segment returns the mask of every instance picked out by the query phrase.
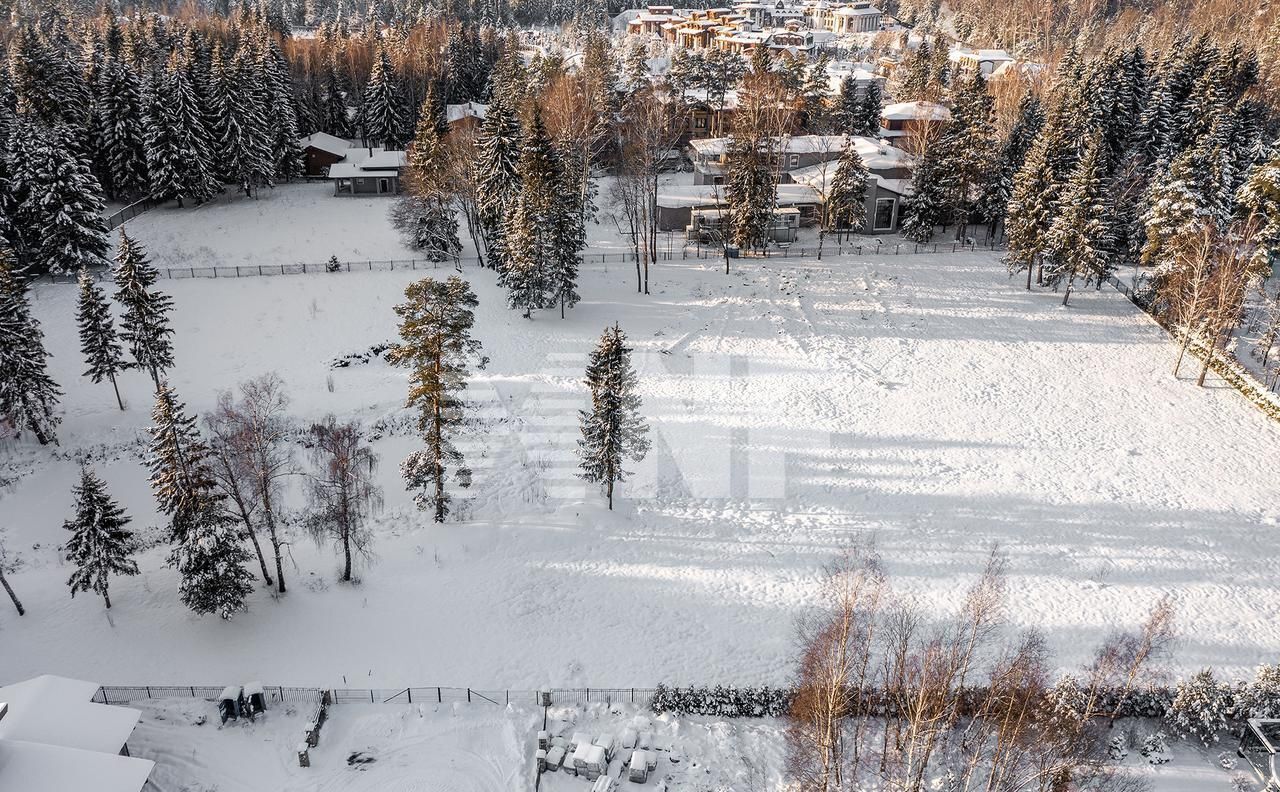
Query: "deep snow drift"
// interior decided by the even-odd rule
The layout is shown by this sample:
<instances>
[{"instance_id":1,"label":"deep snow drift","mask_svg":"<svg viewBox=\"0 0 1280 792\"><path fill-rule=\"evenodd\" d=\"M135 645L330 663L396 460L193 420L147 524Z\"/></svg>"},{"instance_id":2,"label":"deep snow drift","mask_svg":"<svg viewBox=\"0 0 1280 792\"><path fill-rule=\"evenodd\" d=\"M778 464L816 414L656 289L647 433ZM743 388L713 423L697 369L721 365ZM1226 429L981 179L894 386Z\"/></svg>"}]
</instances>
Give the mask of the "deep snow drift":
<instances>
[{"instance_id":1,"label":"deep snow drift","mask_svg":"<svg viewBox=\"0 0 1280 792\"><path fill-rule=\"evenodd\" d=\"M380 361L331 371L329 361L395 337L394 306L417 271L159 282L173 298L177 366L170 379L191 410L207 411L219 390L272 370L284 379L301 422L332 412L376 427L387 506L376 524L376 560L355 588L335 584L336 557L298 532L285 559L291 591L279 600L261 588L234 622L195 617L182 607L161 546L140 555L141 577L113 581L110 616L92 596L69 597L60 554L78 457L91 459L144 536L158 523L141 461L150 409L149 379L133 371L121 383L129 410L118 412L109 387L84 380L73 320L75 287L38 285L34 304L53 352L52 373L67 391L58 449L10 443L0 448L0 523L23 564L10 580L30 611L21 620L0 600L0 682L48 672L119 684L218 684L256 677L273 684L344 686L648 686L654 683L786 683L791 672L791 618L812 596L816 569L853 536L874 534L897 589L941 616L956 603L994 540L1011 556L1011 624L1045 630L1063 668L1079 665L1111 627L1135 624L1160 593L1175 596L1183 637L1173 665L1241 671L1271 656L1280 639L1275 560L1280 429L1227 387L1198 388L1169 374L1176 350L1155 325L1114 292L1081 292L1065 310L1052 293L1025 293L991 253L738 260L727 277L716 260L666 261L652 273L651 295L637 295L631 265L589 263L581 275L583 302L563 321L549 310L528 321L508 309L491 271L465 268L480 299L476 332L492 362L472 380L475 428L463 447L476 471L473 491L455 521L438 527L414 508L398 479L398 462L415 444L403 409L406 375ZM161 265L299 261L410 256L385 222L386 200L332 199L325 185L286 187L260 202L228 200L193 212L155 211L128 224ZM573 477L582 367L600 331L617 320L633 341L654 448L610 515L600 494ZM613 223L594 229L602 244Z\"/></svg>"}]
</instances>

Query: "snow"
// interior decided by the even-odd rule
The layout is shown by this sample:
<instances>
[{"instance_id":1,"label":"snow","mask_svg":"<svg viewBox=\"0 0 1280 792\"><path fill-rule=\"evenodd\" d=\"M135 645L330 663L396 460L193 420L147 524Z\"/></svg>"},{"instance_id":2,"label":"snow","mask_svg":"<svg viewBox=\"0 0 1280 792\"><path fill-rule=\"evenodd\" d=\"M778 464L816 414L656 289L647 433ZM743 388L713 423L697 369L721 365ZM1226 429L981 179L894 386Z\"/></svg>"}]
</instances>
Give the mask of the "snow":
<instances>
[{"instance_id":1,"label":"snow","mask_svg":"<svg viewBox=\"0 0 1280 792\"><path fill-rule=\"evenodd\" d=\"M414 508L398 479L398 463L415 445L404 414L405 374L378 361L331 371L330 360L393 338L403 287L428 273L403 271L159 282L176 301L174 386L193 412L211 409L218 390L271 370L282 376L301 422L332 413L376 426L386 507L374 524L376 560L355 587L336 583L336 556L290 527L286 596L258 587L245 614L230 622L193 616L181 606L164 544L140 553L141 576L112 580L112 610L94 598L69 598L59 551L80 456L93 463L144 539L161 538L141 456L150 405L147 377L131 371L120 382L128 411L117 411L111 391L81 378L71 285L40 284L33 299L53 353L52 373L66 391L59 449L12 442L0 451L0 526L23 565L8 578L30 613L0 619L3 680L44 672L92 676L110 684L206 684L260 678L269 684L380 687L441 685L525 689L553 686L786 683L793 670L792 618L814 598L816 569L854 536L875 536L896 590L939 617L955 608L992 542L1000 542L1012 562L1010 626L1044 630L1061 668L1078 668L1107 631L1136 624L1161 593L1175 597L1183 640L1171 665L1181 672L1212 664L1228 677L1272 657L1280 638L1274 545L1280 428L1227 387L1197 388L1170 375L1176 350L1160 329L1114 291L1082 293L1067 310L1053 293L1025 292L991 253L737 260L726 277L721 260L682 259L677 241L674 260L653 267L649 296L636 295L634 266L587 258L580 288L584 301L563 321L546 311L529 321L506 309L491 272L463 265L480 299L475 333L492 362L471 380L476 430L461 446L475 469L475 488L458 502L458 520L438 526ZM195 211L156 209L128 223L162 267L412 257L385 222L386 199L334 199L322 185L281 186L258 201L227 198ZM621 489L614 513L575 474L576 410L586 405L581 371L600 330L617 319L632 341L655 450ZM611 219L592 227L592 254L623 248ZM650 637L638 646L633 613L642 602ZM290 752L301 728L278 746ZM289 505L304 504L296 484Z\"/></svg>"},{"instance_id":2,"label":"snow","mask_svg":"<svg viewBox=\"0 0 1280 792\"><path fill-rule=\"evenodd\" d=\"M0 739L0 789L15 792L69 792L83 790L98 792L139 792L146 783L154 765L152 761L96 752L30 742Z\"/></svg>"},{"instance_id":3,"label":"snow","mask_svg":"<svg viewBox=\"0 0 1280 792\"><path fill-rule=\"evenodd\" d=\"M352 141L321 132L316 132L298 140L301 148L314 148L321 151L338 156L345 156L352 147Z\"/></svg>"},{"instance_id":4,"label":"snow","mask_svg":"<svg viewBox=\"0 0 1280 792\"><path fill-rule=\"evenodd\" d=\"M948 108L939 104L921 101L914 101L887 105L882 109L881 117L886 120L924 120L943 121L950 120L951 114Z\"/></svg>"},{"instance_id":5,"label":"snow","mask_svg":"<svg viewBox=\"0 0 1280 792\"><path fill-rule=\"evenodd\" d=\"M0 741L21 741L114 754L127 742L139 717L138 711L123 707L111 707L90 701L100 686L95 683L49 675L45 675L0 688L0 700L8 704L8 713L0 723Z\"/></svg>"}]
</instances>

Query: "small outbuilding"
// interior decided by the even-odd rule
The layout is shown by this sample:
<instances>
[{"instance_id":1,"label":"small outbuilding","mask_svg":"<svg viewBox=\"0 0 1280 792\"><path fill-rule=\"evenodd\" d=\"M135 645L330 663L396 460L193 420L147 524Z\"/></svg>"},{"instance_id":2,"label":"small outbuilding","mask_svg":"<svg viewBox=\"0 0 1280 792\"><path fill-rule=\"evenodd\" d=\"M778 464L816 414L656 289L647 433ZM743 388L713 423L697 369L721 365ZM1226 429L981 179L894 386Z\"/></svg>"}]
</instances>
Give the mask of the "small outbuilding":
<instances>
[{"instance_id":1,"label":"small outbuilding","mask_svg":"<svg viewBox=\"0 0 1280 792\"><path fill-rule=\"evenodd\" d=\"M330 166L344 160L347 152L352 146L350 141L322 132L317 132L302 138L299 142L304 154L304 172L306 176L320 178L327 177Z\"/></svg>"}]
</instances>

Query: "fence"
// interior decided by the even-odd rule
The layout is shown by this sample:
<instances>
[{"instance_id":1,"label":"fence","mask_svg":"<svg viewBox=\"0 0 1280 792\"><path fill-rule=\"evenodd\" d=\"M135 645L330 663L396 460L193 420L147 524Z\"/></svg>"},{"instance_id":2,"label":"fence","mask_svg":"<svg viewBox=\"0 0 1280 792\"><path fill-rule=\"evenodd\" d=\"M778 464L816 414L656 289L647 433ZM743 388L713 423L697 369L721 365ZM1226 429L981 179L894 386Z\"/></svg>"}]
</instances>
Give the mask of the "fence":
<instances>
[{"instance_id":1,"label":"fence","mask_svg":"<svg viewBox=\"0 0 1280 792\"><path fill-rule=\"evenodd\" d=\"M434 261L426 259L401 259L346 261L334 262L165 268L157 269L158 278L171 280L232 278L351 272L383 272L451 268L465 264L479 264L476 256L466 256L454 261ZM995 246L989 248L956 242L925 245L906 243L875 245L824 245L823 255L882 255L951 253L981 249L997 250ZM677 251L667 250L657 252L660 261L720 259L724 257L724 249L699 246L687 246ZM634 251L583 253L582 264L632 263L637 259ZM750 258L784 259L817 257L818 249L806 247L771 249ZM74 272L48 275L50 283L74 283L78 277ZM100 278L107 278L107 272L98 272Z\"/></svg>"},{"instance_id":2,"label":"fence","mask_svg":"<svg viewBox=\"0 0 1280 792\"><path fill-rule=\"evenodd\" d=\"M393 689L331 689L264 686L269 703L319 704L326 694L332 703L466 703L505 706L512 703L533 706L541 705L541 692L534 690L476 689L461 687L412 687ZM94 697L94 701L107 704L123 704L140 700L170 698L197 698L215 701L221 694L225 686L102 686ZM552 703L559 705L583 705L589 703L624 703L648 706L655 692L653 688L559 688L550 690Z\"/></svg>"},{"instance_id":3,"label":"fence","mask_svg":"<svg viewBox=\"0 0 1280 792\"><path fill-rule=\"evenodd\" d=\"M144 198L129 205L107 217L105 222L107 230L113 230L127 221L163 203L162 201L151 198Z\"/></svg>"}]
</instances>

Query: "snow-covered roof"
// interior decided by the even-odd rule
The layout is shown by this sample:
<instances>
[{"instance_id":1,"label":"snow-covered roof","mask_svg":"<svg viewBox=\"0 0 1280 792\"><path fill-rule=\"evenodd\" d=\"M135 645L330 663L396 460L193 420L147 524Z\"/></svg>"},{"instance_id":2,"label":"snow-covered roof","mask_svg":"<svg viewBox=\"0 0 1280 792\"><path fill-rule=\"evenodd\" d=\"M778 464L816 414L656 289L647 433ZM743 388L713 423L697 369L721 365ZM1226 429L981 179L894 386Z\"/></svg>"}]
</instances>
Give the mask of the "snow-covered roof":
<instances>
[{"instance_id":1,"label":"snow-covered roof","mask_svg":"<svg viewBox=\"0 0 1280 792\"><path fill-rule=\"evenodd\" d=\"M373 155L360 163L360 167L365 170L378 169L396 169L404 166L406 161L406 152L402 150L375 150Z\"/></svg>"},{"instance_id":2,"label":"snow-covered roof","mask_svg":"<svg viewBox=\"0 0 1280 792\"><path fill-rule=\"evenodd\" d=\"M0 723L0 740L19 740L93 751L117 753L129 738L141 715L138 710L99 704L90 701L100 687L95 683L49 675L0 688L0 700L9 704L9 713Z\"/></svg>"},{"instance_id":3,"label":"snow-covered roof","mask_svg":"<svg viewBox=\"0 0 1280 792\"><path fill-rule=\"evenodd\" d=\"M834 15L851 17L873 15L879 16L883 14L880 9L870 6L854 6L852 7L845 7L839 8L834 11Z\"/></svg>"},{"instance_id":4,"label":"snow-covered roof","mask_svg":"<svg viewBox=\"0 0 1280 792\"><path fill-rule=\"evenodd\" d=\"M846 135L801 135L784 137L780 154L839 153L845 149ZM880 149L889 148L878 145L873 139L864 137L848 137L858 149L860 155L867 161L876 156L885 156L901 160L901 166L909 166L912 162L909 157L902 161L905 152L884 154ZM690 141L690 146L696 154L712 157L719 157L727 152L731 138L705 138Z\"/></svg>"},{"instance_id":5,"label":"snow-covered roof","mask_svg":"<svg viewBox=\"0 0 1280 792\"><path fill-rule=\"evenodd\" d=\"M472 117L481 120L485 119L487 112L487 105L475 102L467 102L459 104L450 104L446 105L446 119L447 123L452 124L465 118Z\"/></svg>"},{"instance_id":6,"label":"snow-covered roof","mask_svg":"<svg viewBox=\"0 0 1280 792\"><path fill-rule=\"evenodd\" d=\"M948 55L949 60L953 62L968 61L997 63L1001 64L1015 60L1008 52L1002 49L970 49L957 47L949 50Z\"/></svg>"},{"instance_id":7,"label":"snow-covered roof","mask_svg":"<svg viewBox=\"0 0 1280 792\"><path fill-rule=\"evenodd\" d=\"M888 120L926 120L945 121L950 120L951 116L950 110L945 106L935 103L919 101L892 104L886 106L882 109L881 118Z\"/></svg>"},{"instance_id":8,"label":"snow-covered roof","mask_svg":"<svg viewBox=\"0 0 1280 792\"><path fill-rule=\"evenodd\" d=\"M313 148L337 156L344 156L351 147L351 142L347 140L322 132L317 132L302 138L299 142L302 148Z\"/></svg>"},{"instance_id":9,"label":"snow-covered roof","mask_svg":"<svg viewBox=\"0 0 1280 792\"><path fill-rule=\"evenodd\" d=\"M711 207L726 203L725 188L712 185L670 185L661 188L657 196L657 205L667 209L682 208ZM805 184L778 184L776 188L777 203L782 204L813 204L819 202L819 196L813 188Z\"/></svg>"},{"instance_id":10,"label":"snow-covered roof","mask_svg":"<svg viewBox=\"0 0 1280 792\"><path fill-rule=\"evenodd\" d=\"M64 792L86 790L97 792L140 792L154 766L154 762L120 756L119 751L126 743L142 714L137 710L91 702L99 687L96 683L47 675L0 688L0 700L7 704L5 717L0 720L0 789L27 792Z\"/></svg>"},{"instance_id":11,"label":"snow-covered roof","mask_svg":"<svg viewBox=\"0 0 1280 792\"><path fill-rule=\"evenodd\" d=\"M395 168L375 168L365 167L361 164L342 162L329 166L328 179L342 179L367 177L393 177L399 175L399 170Z\"/></svg>"},{"instance_id":12,"label":"snow-covered roof","mask_svg":"<svg viewBox=\"0 0 1280 792\"><path fill-rule=\"evenodd\" d=\"M0 789L18 792L140 792L154 767L153 761L121 756L114 752L106 753L14 740L0 740Z\"/></svg>"},{"instance_id":13,"label":"snow-covered roof","mask_svg":"<svg viewBox=\"0 0 1280 792\"><path fill-rule=\"evenodd\" d=\"M830 187L830 182L834 179L836 171L836 163L832 162L790 172L797 183L810 187L816 193L826 194ZM912 183L910 179L891 179L872 173L871 177L878 186L902 196L909 196L913 194Z\"/></svg>"}]
</instances>

